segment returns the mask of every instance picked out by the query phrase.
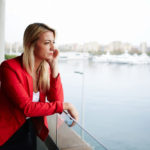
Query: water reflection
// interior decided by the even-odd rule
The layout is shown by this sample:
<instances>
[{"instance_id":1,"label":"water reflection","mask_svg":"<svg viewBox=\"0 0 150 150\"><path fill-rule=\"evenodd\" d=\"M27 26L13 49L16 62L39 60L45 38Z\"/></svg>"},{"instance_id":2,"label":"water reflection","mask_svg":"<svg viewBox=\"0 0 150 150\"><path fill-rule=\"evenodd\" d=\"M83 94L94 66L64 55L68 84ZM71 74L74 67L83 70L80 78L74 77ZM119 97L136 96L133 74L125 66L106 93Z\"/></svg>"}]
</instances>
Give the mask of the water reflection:
<instances>
[{"instance_id":1,"label":"water reflection","mask_svg":"<svg viewBox=\"0 0 150 150\"><path fill-rule=\"evenodd\" d=\"M65 100L74 103L81 115L82 92L84 92L84 124L86 129L88 130L107 146L111 150L149 150L150 146L150 116L149 118L150 110L150 95L149 91L150 87L150 65L129 65L109 64L78 60L74 61L60 61L60 69L65 95ZM76 71L83 71L85 74L80 74L74 73ZM84 80L84 89L82 89L83 85L83 78Z\"/></svg>"}]
</instances>

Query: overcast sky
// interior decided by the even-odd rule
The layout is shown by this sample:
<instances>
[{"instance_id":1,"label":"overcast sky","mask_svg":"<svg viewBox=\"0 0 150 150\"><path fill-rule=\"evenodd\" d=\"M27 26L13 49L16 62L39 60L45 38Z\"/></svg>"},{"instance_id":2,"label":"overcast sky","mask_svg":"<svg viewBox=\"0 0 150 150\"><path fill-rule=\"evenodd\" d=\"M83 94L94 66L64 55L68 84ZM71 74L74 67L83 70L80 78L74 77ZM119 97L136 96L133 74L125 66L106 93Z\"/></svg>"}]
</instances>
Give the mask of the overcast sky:
<instances>
[{"instance_id":1,"label":"overcast sky","mask_svg":"<svg viewBox=\"0 0 150 150\"><path fill-rule=\"evenodd\" d=\"M13 42L17 41L22 42L23 33L28 24L35 22L43 22L56 29L57 33L57 37L56 41L58 44L75 43L81 43L93 41L97 41L101 44L107 44L113 41L117 41L128 42L134 45L138 45L142 42L146 42L150 47L150 0L6 0L6 29L6 42Z\"/></svg>"}]
</instances>

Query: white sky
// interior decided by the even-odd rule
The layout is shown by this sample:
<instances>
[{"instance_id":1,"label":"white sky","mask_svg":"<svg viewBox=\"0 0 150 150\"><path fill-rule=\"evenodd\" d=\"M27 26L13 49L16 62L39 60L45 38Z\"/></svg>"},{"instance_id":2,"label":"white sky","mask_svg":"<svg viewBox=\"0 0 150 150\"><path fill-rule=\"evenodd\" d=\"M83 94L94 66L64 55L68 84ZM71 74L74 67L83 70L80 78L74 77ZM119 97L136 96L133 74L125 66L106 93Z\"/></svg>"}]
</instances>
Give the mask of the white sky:
<instances>
[{"instance_id":1,"label":"white sky","mask_svg":"<svg viewBox=\"0 0 150 150\"><path fill-rule=\"evenodd\" d=\"M6 35L5 37L7 42L13 42L17 41L22 42L23 33L25 29L30 23L37 22L43 22L56 29L57 33L57 38L56 42L59 44L74 43L81 43L93 41L97 41L101 44L107 44L113 41L117 41L128 42L134 45L138 45L142 42L147 42L148 45L150 45L150 0L6 0Z\"/></svg>"}]
</instances>

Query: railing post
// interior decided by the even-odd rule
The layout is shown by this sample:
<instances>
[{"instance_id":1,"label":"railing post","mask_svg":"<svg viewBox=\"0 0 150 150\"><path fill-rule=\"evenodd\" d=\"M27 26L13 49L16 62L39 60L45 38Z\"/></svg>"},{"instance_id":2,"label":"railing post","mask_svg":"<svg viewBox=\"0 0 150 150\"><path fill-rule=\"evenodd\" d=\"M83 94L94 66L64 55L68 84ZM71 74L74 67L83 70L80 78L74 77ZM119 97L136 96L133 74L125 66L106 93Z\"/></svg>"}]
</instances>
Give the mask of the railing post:
<instances>
[{"instance_id":1,"label":"railing post","mask_svg":"<svg viewBox=\"0 0 150 150\"><path fill-rule=\"evenodd\" d=\"M0 0L0 64L4 59L4 54L5 40L5 0Z\"/></svg>"}]
</instances>

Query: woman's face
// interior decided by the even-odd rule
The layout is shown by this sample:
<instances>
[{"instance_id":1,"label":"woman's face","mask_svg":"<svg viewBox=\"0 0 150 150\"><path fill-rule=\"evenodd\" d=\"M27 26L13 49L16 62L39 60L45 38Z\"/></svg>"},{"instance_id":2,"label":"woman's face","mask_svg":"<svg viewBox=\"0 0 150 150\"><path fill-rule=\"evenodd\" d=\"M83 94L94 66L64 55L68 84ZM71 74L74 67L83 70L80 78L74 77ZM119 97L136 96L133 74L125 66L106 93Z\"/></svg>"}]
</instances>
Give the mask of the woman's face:
<instances>
[{"instance_id":1,"label":"woman's face","mask_svg":"<svg viewBox=\"0 0 150 150\"><path fill-rule=\"evenodd\" d=\"M43 60L48 60L53 56L54 48L54 40L55 40L53 32L49 31L46 32L42 33L41 33L38 40L37 41L35 45L34 54L36 59L38 59L42 61Z\"/></svg>"}]
</instances>

